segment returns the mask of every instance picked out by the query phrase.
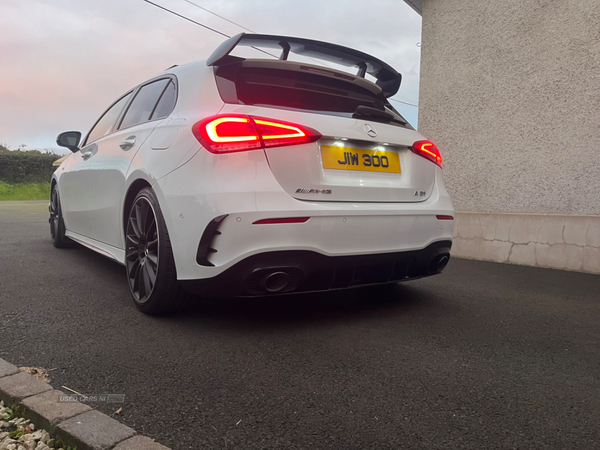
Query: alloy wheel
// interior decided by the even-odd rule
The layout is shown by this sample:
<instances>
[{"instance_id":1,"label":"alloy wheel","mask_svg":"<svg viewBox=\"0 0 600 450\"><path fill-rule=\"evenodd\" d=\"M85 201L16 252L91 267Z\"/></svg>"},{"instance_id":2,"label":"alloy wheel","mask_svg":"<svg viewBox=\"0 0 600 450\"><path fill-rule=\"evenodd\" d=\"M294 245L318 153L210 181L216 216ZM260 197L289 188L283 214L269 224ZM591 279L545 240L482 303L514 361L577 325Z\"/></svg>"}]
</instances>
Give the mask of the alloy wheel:
<instances>
[{"instance_id":1,"label":"alloy wheel","mask_svg":"<svg viewBox=\"0 0 600 450\"><path fill-rule=\"evenodd\" d=\"M50 217L49 221L52 240L54 242L56 241L59 233L59 203L58 192L56 188L54 188L51 193L50 212Z\"/></svg>"},{"instance_id":2,"label":"alloy wheel","mask_svg":"<svg viewBox=\"0 0 600 450\"><path fill-rule=\"evenodd\" d=\"M157 280L159 257L159 238L156 214L149 200L145 197L139 197L134 204L128 218L126 233L126 264L129 284L135 300L140 303L146 302L152 293Z\"/></svg>"}]
</instances>

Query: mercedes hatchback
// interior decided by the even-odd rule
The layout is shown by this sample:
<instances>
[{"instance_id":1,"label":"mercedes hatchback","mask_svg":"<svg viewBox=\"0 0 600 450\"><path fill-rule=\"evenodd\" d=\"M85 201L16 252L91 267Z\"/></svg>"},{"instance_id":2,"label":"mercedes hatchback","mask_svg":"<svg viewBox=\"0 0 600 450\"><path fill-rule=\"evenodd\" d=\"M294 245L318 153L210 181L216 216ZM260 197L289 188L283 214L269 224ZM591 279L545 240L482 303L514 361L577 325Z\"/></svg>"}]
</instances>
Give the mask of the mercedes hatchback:
<instances>
[{"instance_id":1,"label":"mercedes hatchback","mask_svg":"<svg viewBox=\"0 0 600 450\"><path fill-rule=\"evenodd\" d=\"M400 88L401 75L389 65L365 53L337 45L307 39L242 33L227 40L205 61L176 66L126 92L105 111L82 141L80 132L60 133L56 143L73 151L52 176L50 224L53 246L64 247L72 240L125 265L130 292L137 307L148 315L171 311L188 292L208 297L255 296L329 290L402 281L438 274L448 262L452 243L454 210L442 179L442 158L436 146L413 129L388 101ZM230 54L238 45L277 49L282 53L278 60L246 59ZM328 67L287 60L290 52L355 68L356 75Z\"/></svg>"}]
</instances>

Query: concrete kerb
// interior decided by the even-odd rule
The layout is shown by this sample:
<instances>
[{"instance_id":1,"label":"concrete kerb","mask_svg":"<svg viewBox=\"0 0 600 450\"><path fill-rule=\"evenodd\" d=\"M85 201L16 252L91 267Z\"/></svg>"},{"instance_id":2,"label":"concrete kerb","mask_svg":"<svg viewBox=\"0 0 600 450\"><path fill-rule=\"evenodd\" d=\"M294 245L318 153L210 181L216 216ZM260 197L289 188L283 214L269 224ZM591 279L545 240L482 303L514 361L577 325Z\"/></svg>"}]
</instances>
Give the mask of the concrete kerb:
<instances>
[{"instance_id":1,"label":"concrete kerb","mask_svg":"<svg viewBox=\"0 0 600 450\"><path fill-rule=\"evenodd\" d=\"M137 435L135 431L112 418L79 402L59 402L59 397L66 395L58 390L54 390L50 384L43 382L26 373L22 372L15 366L0 358L0 398L6 406L18 405L20 414L29 419L39 428L43 428L56 438L62 440L66 445L77 446L78 450L107 450L115 448L119 450L169 450L168 448L153 441L149 438Z\"/></svg>"},{"instance_id":2,"label":"concrete kerb","mask_svg":"<svg viewBox=\"0 0 600 450\"><path fill-rule=\"evenodd\" d=\"M0 378L3 377L19 373L20 371L17 367L9 363L2 359L0 359Z\"/></svg>"}]
</instances>

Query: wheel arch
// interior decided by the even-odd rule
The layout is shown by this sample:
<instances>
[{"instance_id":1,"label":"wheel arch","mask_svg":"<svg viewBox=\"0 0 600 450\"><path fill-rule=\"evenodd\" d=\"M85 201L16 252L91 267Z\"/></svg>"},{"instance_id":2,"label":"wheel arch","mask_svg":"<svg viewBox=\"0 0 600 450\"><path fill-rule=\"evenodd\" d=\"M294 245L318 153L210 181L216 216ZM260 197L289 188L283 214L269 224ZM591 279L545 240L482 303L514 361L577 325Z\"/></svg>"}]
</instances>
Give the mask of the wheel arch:
<instances>
[{"instance_id":1,"label":"wheel arch","mask_svg":"<svg viewBox=\"0 0 600 450\"><path fill-rule=\"evenodd\" d=\"M124 198L122 212L122 224L123 236L125 235L127 223L127 217L133 203L133 201L137 195L142 189L147 187L152 188L152 185L146 180L142 178L138 178L133 181L129 186Z\"/></svg>"},{"instance_id":2,"label":"wheel arch","mask_svg":"<svg viewBox=\"0 0 600 450\"><path fill-rule=\"evenodd\" d=\"M138 193L145 188L150 188L155 193L161 213L165 221L168 232L173 228L169 205L164 196L161 185L155 177L150 173L138 169L133 171L129 174L121 204L121 237L124 250L126 246L126 238L127 218L134 200Z\"/></svg>"},{"instance_id":3,"label":"wheel arch","mask_svg":"<svg viewBox=\"0 0 600 450\"><path fill-rule=\"evenodd\" d=\"M144 199L150 204L155 216L156 230L153 238L156 246L154 253L154 271L144 270L133 271L132 267L143 267L144 262L140 262L141 256L145 250L146 255L145 259L149 258L150 244L146 227L141 227L135 232L139 239L139 241L131 240L134 251L132 255L138 253L137 262L125 256L125 263L129 287L137 307L146 314L163 314L171 311L187 298L188 294L178 285L176 266L169 239L166 220L160 220L164 218L160 204L160 189L156 183L152 184L146 178L136 178L128 186L123 203L123 226L124 240L127 240L128 220L133 211L133 206L136 199ZM144 288L144 298L142 298L142 286L150 285L150 291ZM127 254L128 240L125 246L125 254ZM163 235L163 240L157 239ZM152 282L152 272L155 274ZM143 189L145 194L140 194ZM143 240L141 234L145 235ZM162 234L165 229L166 234Z\"/></svg>"}]
</instances>

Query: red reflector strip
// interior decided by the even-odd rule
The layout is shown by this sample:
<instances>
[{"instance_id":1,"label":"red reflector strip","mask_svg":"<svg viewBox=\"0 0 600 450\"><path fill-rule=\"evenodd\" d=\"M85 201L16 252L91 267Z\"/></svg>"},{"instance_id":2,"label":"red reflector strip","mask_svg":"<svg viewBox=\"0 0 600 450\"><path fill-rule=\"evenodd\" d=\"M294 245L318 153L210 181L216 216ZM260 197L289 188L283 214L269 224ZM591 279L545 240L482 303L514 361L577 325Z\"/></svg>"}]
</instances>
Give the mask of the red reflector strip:
<instances>
[{"instance_id":1,"label":"red reflector strip","mask_svg":"<svg viewBox=\"0 0 600 450\"><path fill-rule=\"evenodd\" d=\"M453 216L445 215L436 215L436 218L439 220L454 220L454 218Z\"/></svg>"},{"instance_id":2,"label":"red reflector strip","mask_svg":"<svg viewBox=\"0 0 600 450\"><path fill-rule=\"evenodd\" d=\"M294 217L290 218L281 218L263 219L253 222L253 224L279 224L300 223L304 223L308 221L311 217Z\"/></svg>"}]
</instances>

